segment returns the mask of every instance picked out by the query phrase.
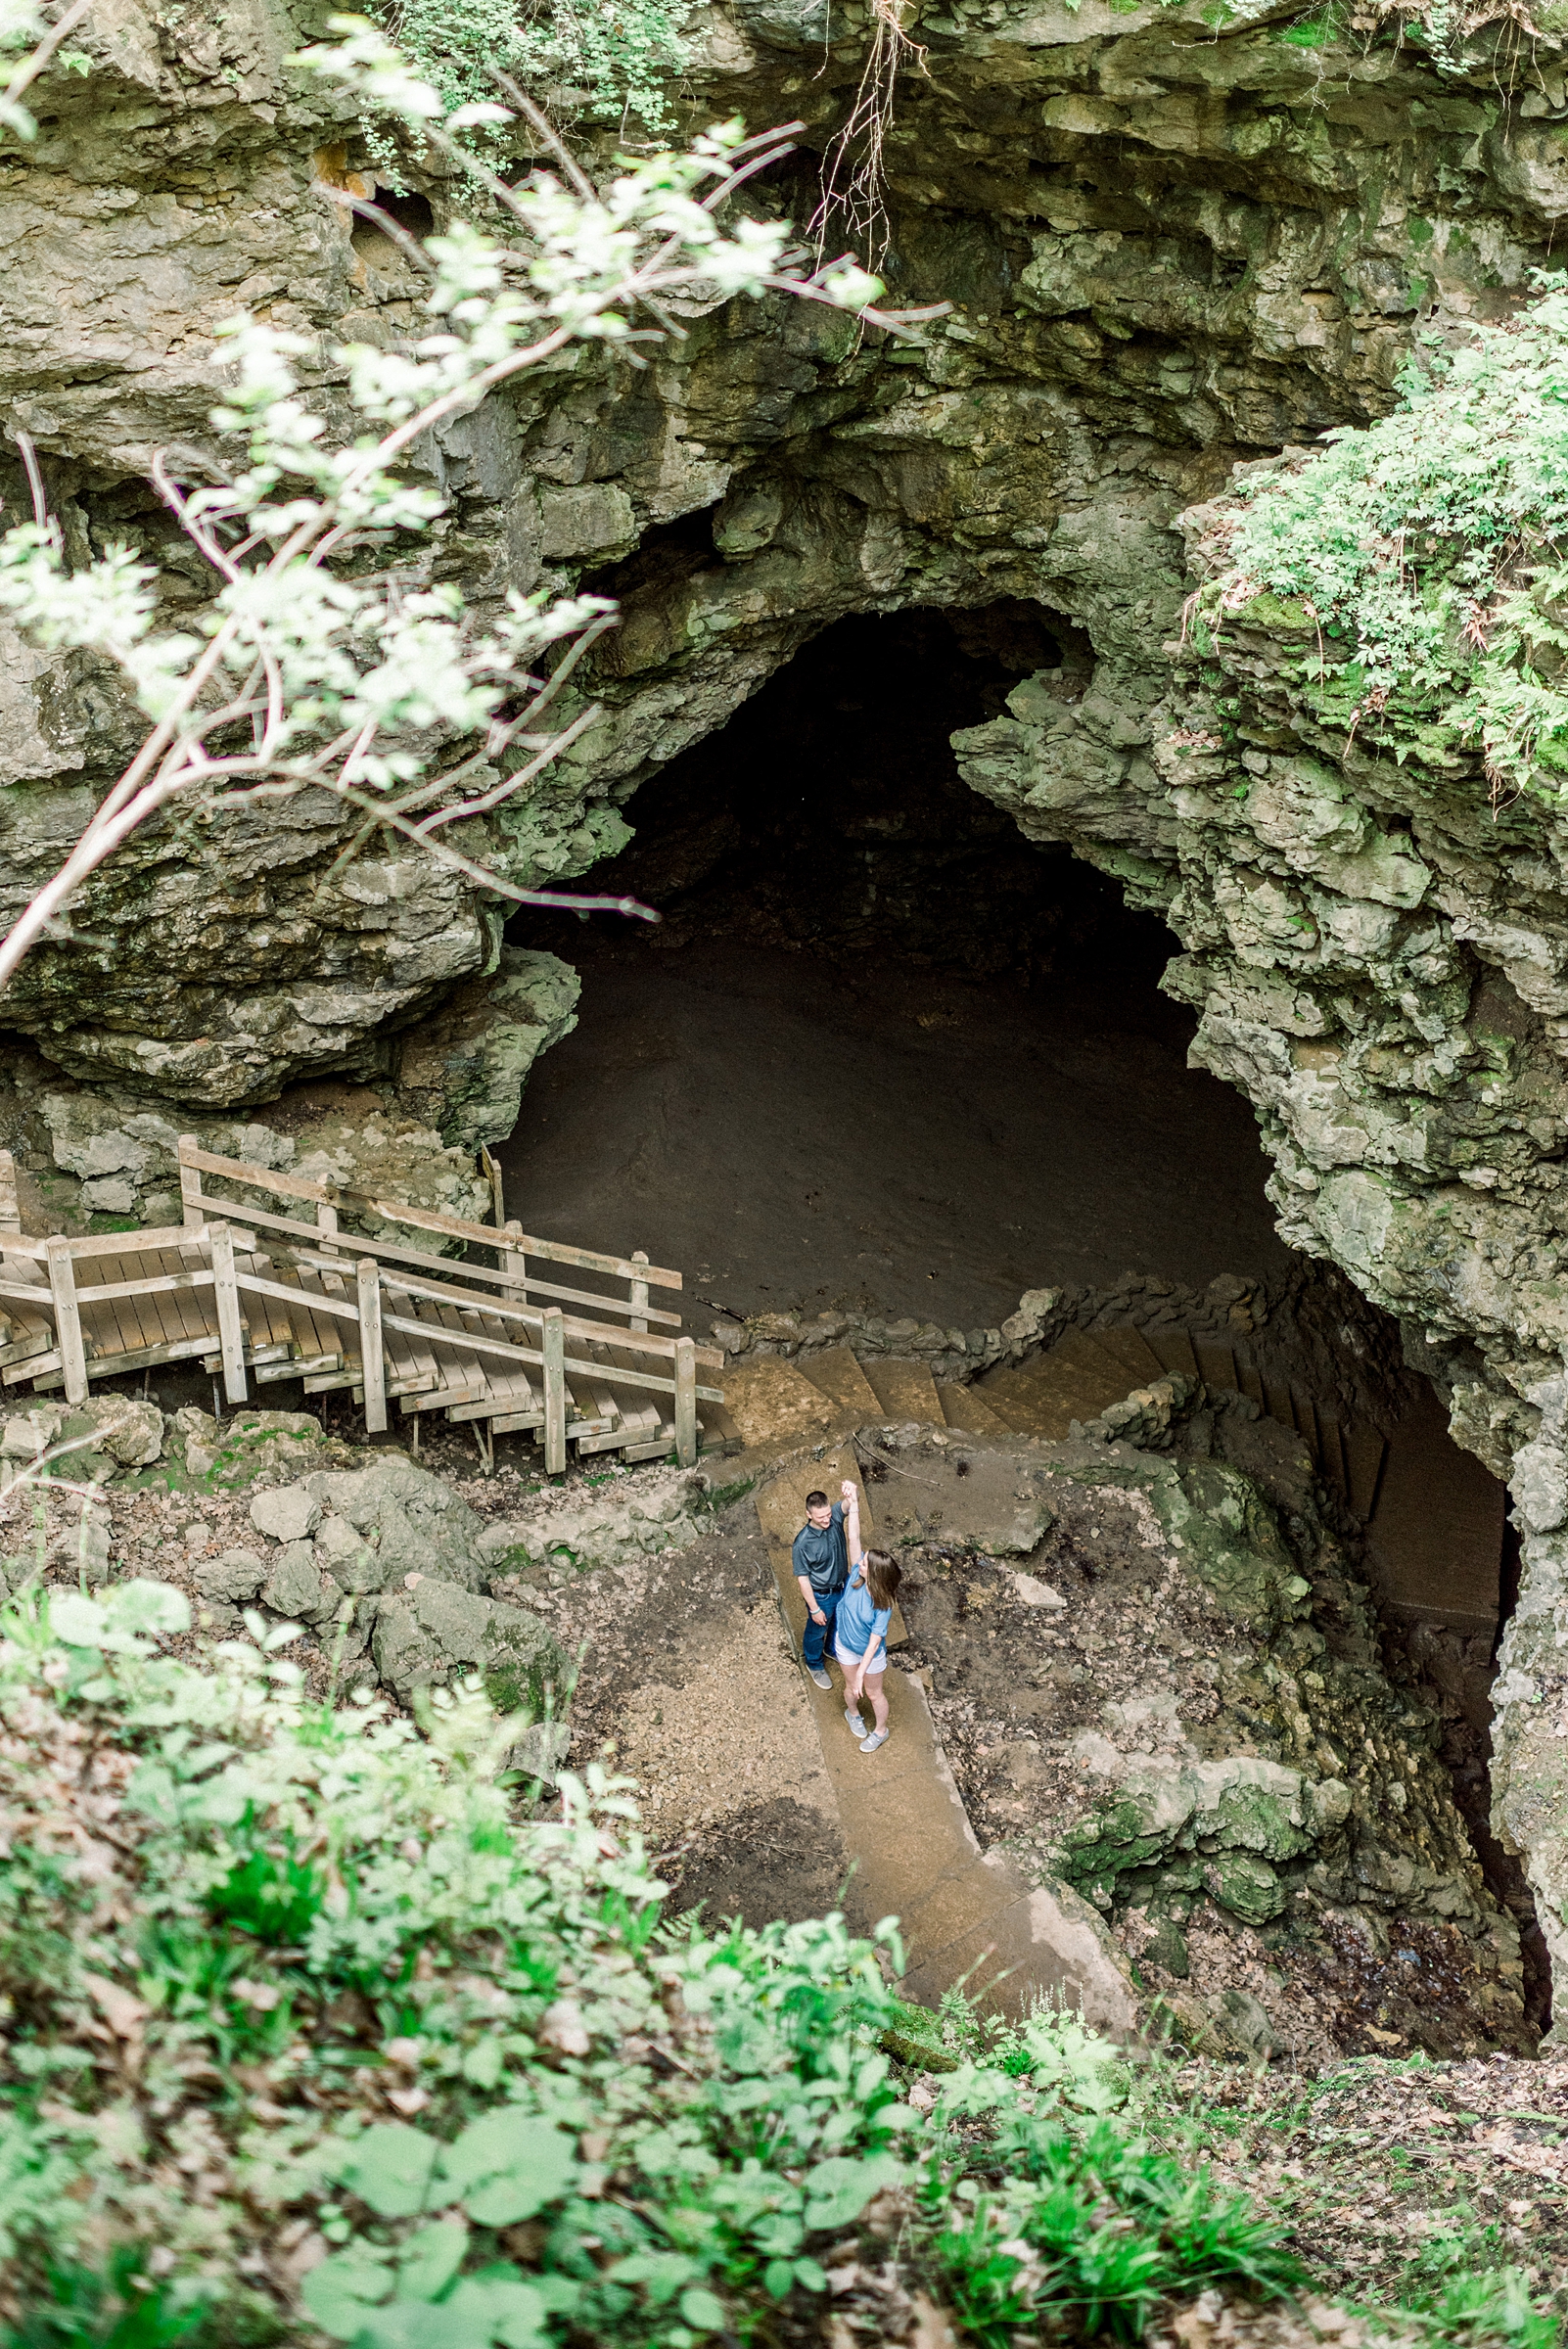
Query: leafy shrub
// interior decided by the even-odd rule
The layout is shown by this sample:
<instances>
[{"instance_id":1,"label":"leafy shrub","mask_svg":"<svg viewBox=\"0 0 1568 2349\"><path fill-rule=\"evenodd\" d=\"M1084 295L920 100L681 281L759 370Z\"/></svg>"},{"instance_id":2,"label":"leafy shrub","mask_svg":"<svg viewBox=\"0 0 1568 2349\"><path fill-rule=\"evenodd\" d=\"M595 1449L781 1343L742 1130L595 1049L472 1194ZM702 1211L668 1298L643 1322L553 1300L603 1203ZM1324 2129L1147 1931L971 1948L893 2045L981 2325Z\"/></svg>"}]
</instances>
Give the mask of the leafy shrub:
<instances>
[{"instance_id":1,"label":"leafy shrub","mask_svg":"<svg viewBox=\"0 0 1568 2349\"><path fill-rule=\"evenodd\" d=\"M545 2349L563 2343L688 2349L708 2337L775 2338L786 2303L811 2318L848 2234L876 2234L876 2259L940 2291L970 2339L1003 2349L1020 2326L1134 2338L1161 2301L1216 2284L1267 2299L1298 2279L1278 2223L1148 2142L1135 2124L1130 2066L1070 2014L997 2023L956 1998L933 2023L952 2068L905 2098L880 2045L917 2014L896 1998L897 1934L854 1940L840 1916L756 1930L666 1924L625 1788L596 1770L561 1780L557 1814L506 1767L524 1725L495 1716L475 1683L435 1699L419 1727L371 1702L307 1704L286 1628L207 1649L200 1668L166 1653L166 1635L189 1630L185 1601L163 1586L130 1582L97 1596L25 1594L0 1616L0 1984L8 2031L0 2070L0 2344L5 2349L249 2349L338 2340L358 2349ZM1434 2272L1432 2327L1478 2344L1506 2317L1517 2349L1547 2349L1527 2296L1503 2310L1504 2279L1443 2315L1459 2283Z\"/></svg>"},{"instance_id":2,"label":"leafy shrub","mask_svg":"<svg viewBox=\"0 0 1568 2349\"><path fill-rule=\"evenodd\" d=\"M12 1607L0 1652L0 1806L12 1859L0 1881L0 1985L10 2018L0 2176L0 2244L17 2342L105 2338L134 2349L181 2337L205 2307L221 2339L292 2337L298 2319L363 2349L415 2349L437 2305L450 2349L524 2348L564 2324L600 2340L688 2338L722 2326L731 2293L821 2287L810 2239L853 2223L878 2189L903 2177L899 2131L914 2121L873 2042L890 2003L875 1951L833 1919L761 1933L661 1934L658 1897L624 1795L598 1773L564 1784L561 1819L520 1819L504 1760L520 1732L471 1689L434 1705L424 1734L375 1702L309 1708L282 1648L224 1641L203 1672L160 1654L160 1635L186 1628L184 1601L160 1586L126 1584L94 1600L67 1595Z\"/></svg>"},{"instance_id":3,"label":"leafy shrub","mask_svg":"<svg viewBox=\"0 0 1568 2349\"><path fill-rule=\"evenodd\" d=\"M1495 785L1561 798L1568 775L1568 281L1556 275L1514 321L1476 328L1468 344L1407 372L1400 410L1367 429L1333 432L1320 451L1256 477L1225 510L1208 553L1215 574L1193 601L1199 648L1211 647L1237 625L1285 637L1303 698L1330 725L1394 745L1398 756L1444 739L1480 746Z\"/></svg>"},{"instance_id":4,"label":"leafy shrub","mask_svg":"<svg viewBox=\"0 0 1568 2349\"><path fill-rule=\"evenodd\" d=\"M613 9L591 0L382 0L376 13L417 75L438 89L447 111L496 99L498 92L487 69L493 64L538 92L560 92L564 112L621 122L630 115L654 136L673 127L666 91L669 80L686 63L687 51L668 0L619 0Z\"/></svg>"}]
</instances>

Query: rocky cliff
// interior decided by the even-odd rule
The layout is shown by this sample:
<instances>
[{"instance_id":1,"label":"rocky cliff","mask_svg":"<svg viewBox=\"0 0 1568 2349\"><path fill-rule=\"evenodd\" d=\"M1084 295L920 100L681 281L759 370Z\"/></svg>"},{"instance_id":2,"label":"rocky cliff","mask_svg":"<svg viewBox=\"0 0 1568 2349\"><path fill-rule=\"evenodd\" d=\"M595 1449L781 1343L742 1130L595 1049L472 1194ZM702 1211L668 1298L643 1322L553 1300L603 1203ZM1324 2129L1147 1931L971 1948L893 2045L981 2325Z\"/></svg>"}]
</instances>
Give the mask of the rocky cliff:
<instances>
[{"instance_id":1,"label":"rocky cliff","mask_svg":"<svg viewBox=\"0 0 1568 2349\"><path fill-rule=\"evenodd\" d=\"M898 299L951 304L920 347L888 346L840 316L748 304L693 310L641 375L585 352L446 429L422 459L451 501L437 559L479 610L507 589L593 584L623 606L591 683L607 717L478 844L523 882L577 876L620 846L636 785L725 716L811 635L844 613L1038 604L1057 651L960 750L965 776L1036 840L1067 840L1171 923L1186 949L1168 983L1203 1010L1199 1052L1260 1108L1287 1238L1335 1259L1407 1323L1413 1358L1453 1394L1456 1432L1515 1484L1531 1548L1506 1664L1499 1818L1529 1856L1549 1937L1563 1951L1558 1648L1568 1634L1560 1205L1568 927L1561 826L1527 810L1498 818L1462 772L1436 789L1314 736L1274 677L1267 629L1240 638L1235 674L1172 666L1189 562L1236 464L1385 412L1413 335L1510 314L1568 207L1568 97L1558 40L1499 23L1441 45L1419 19L1281 7L953 4L909 12L926 55L901 80L887 153L888 280ZM275 1162L337 1142L352 1161L399 1082L391 1125L438 1197L461 1198L470 1150L510 1124L530 1054L570 1019L571 976L554 964L520 1014L499 957L499 912L455 879L390 853L338 870L339 811L304 802L263 839L249 815L148 833L28 964L7 998L20 1126L98 1213L142 1213L159 1190L170 1130L267 1129ZM242 306L319 338L329 406L334 337L394 342L413 328L415 284L394 247L323 201L320 188L371 170L354 127L285 62L327 12L279 0L102 0L92 19L93 75L46 87L39 139L2 168L5 413L36 438L70 546L129 538L158 563L171 616L203 595L146 476L156 444L205 438L213 326ZM697 15L686 118L805 119L802 154L760 192L800 218L862 66L865 11L812 0L739 0ZM36 883L133 736L128 714L92 665L12 644L0 666L0 896L10 908ZM406 203L440 224L455 191L418 170ZM1216 695L1247 706L1226 733Z\"/></svg>"}]
</instances>

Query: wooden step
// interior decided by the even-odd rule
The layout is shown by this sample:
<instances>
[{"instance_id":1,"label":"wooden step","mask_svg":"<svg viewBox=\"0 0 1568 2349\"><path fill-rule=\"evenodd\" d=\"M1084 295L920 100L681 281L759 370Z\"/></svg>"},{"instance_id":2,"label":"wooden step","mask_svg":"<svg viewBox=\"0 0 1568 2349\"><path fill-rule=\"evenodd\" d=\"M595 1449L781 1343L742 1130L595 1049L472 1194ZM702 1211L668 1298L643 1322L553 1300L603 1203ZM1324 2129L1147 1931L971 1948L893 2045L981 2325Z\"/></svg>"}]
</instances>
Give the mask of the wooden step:
<instances>
[{"instance_id":1,"label":"wooden step","mask_svg":"<svg viewBox=\"0 0 1568 2349\"><path fill-rule=\"evenodd\" d=\"M1447 1409L1429 1388L1402 1417L1387 1450L1368 1528L1366 1554L1369 1577L1382 1601L1402 1619L1445 1623L1470 1632L1489 1631L1497 1620L1506 1510L1506 1489L1449 1436ZM1353 1466L1360 1460L1358 1488L1364 1495L1373 1443L1383 1443L1371 1428L1358 1427L1351 1438Z\"/></svg>"},{"instance_id":2,"label":"wooden step","mask_svg":"<svg viewBox=\"0 0 1568 2349\"><path fill-rule=\"evenodd\" d=\"M1040 1436L1050 1441L1066 1441L1073 1421L1085 1422L1128 1395L1130 1383L1124 1365L1088 1332L1069 1331L1055 1348L1023 1370L995 1370L977 1384L981 1399L998 1412L1016 1432Z\"/></svg>"},{"instance_id":3,"label":"wooden step","mask_svg":"<svg viewBox=\"0 0 1568 2349\"><path fill-rule=\"evenodd\" d=\"M1261 1413L1268 1414L1268 1401L1261 1374L1249 1363L1237 1362L1237 1381L1240 1391L1256 1404Z\"/></svg>"},{"instance_id":4,"label":"wooden step","mask_svg":"<svg viewBox=\"0 0 1568 2349\"><path fill-rule=\"evenodd\" d=\"M941 1426L945 1419L929 1364L922 1360L897 1358L874 1358L860 1365L875 1393L880 1412L889 1419Z\"/></svg>"},{"instance_id":5,"label":"wooden step","mask_svg":"<svg viewBox=\"0 0 1568 2349\"><path fill-rule=\"evenodd\" d=\"M748 1448L809 1442L822 1436L842 1420L842 1414L823 1393L783 1358L763 1356L729 1366L724 1383L725 1405Z\"/></svg>"},{"instance_id":6,"label":"wooden step","mask_svg":"<svg viewBox=\"0 0 1568 2349\"><path fill-rule=\"evenodd\" d=\"M1288 1392L1295 1425L1314 1464L1320 1464L1320 1446L1313 1401L1302 1389L1292 1386Z\"/></svg>"},{"instance_id":7,"label":"wooden step","mask_svg":"<svg viewBox=\"0 0 1568 2349\"><path fill-rule=\"evenodd\" d=\"M1141 1333L1166 1373L1176 1373L1198 1380L1202 1375L1191 1338L1184 1329L1166 1328L1147 1330Z\"/></svg>"},{"instance_id":8,"label":"wooden step","mask_svg":"<svg viewBox=\"0 0 1568 2349\"><path fill-rule=\"evenodd\" d=\"M1364 1520L1370 1519L1377 1499L1387 1448L1385 1440L1379 1431L1364 1422L1352 1426L1345 1433L1350 1507Z\"/></svg>"},{"instance_id":9,"label":"wooden step","mask_svg":"<svg viewBox=\"0 0 1568 2349\"><path fill-rule=\"evenodd\" d=\"M1193 1349L1200 1372L1206 1386L1218 1392L1240 1391L1233 1351L1228 1345L1199 1336L1192 1340Z\"/></svg>"},{"instance_id":10,"label":"wooden step","mask_svg":"<svg viewBox=\"0 0 1568 2349\"><path fill-rule=\"evenodd\" d=\"M937 1387L947 1427L978 1437L1004 1436L1014 1432L1005 1419L990 1405L972 1385L944 1384Z\"/></svg>"},{"instance_id":11,"label":"wooden step","mask_svg":"<svg viewBox=\"0 0 1568 2349\"><path fill-rule=\"evenodd\" d=\"M1129 1393L1134 1388L1145 1386L1164 1375L1164 1365L1140 1331L1130 1325L1098 1328L1089 1334L1129 1371Z\"/></svg>"},{"instance_id":12,"label":"wooden step","mask_svg":"<svg viewBox=\"0 0 1568 2349\"><path fill-rule=\"evenodd\" d=\"M701 1456L731 1456L744 1449L744 1441L737 1423L727 1405L704 1402L699 1405L699 1448Z\"/></svg>"},{"instance_id":13,"label":"wooden step","mask_svg":"<svg viewBox=\"0 0 1568 2349\"><path fill-rule=\"evenodd\" d=\"M840 1346L803 1357L799 1365L804 1375L856 1424L878 1416L882 1410L879 1398L851 1348Z\"/></svg>"}]
</instances>

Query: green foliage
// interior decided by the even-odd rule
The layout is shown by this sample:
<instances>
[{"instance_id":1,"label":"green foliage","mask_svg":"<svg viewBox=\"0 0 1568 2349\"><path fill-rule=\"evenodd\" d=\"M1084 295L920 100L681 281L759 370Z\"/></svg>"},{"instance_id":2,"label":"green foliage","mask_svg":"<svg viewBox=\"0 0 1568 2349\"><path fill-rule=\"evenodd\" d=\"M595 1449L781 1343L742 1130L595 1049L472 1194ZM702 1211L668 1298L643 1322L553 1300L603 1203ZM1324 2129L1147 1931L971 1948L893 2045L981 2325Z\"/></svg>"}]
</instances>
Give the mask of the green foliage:
<instances>
[{"instance_id":1,"label":"green foliage","mask_svg":"<svg viewBox=\"0 0 1568 2349\"><path fill-rule=\"evenodd\" d=\"M438 89L447 110L494 101L500 94L487 69L493 64L537 95L553 100L555 111L623 124L629 115L654 136L673 127L666 94L669 78L684 67L687 51L677 32L677 14L663 0L619 0L613 9L595 0L381 0L376 13L417 75Z\"/></svg>"},{"instance_id":2,"label":"green foliage","mask_svg":"<svg viewBox=\"0 0 1568 2349\"><path fill-rule=\"evenodd\" d=\"M1257 477L1223 522L1216 573L1194 603L1200 651L1239 625L1289 639L1302 693L1325 723L1392 744L1403 757L1423 728L1482 749L1494 787L1561 798L1568 774L1568 289L1554 276L1519 317L1505 325L1479 327L1466 346L1407 370L1399 411L1368 429L1338 431L1305 462Z\"/></svg>"},{"instance_id":3,"label":"green foliage","mask_svg":"<svg viewBox=\"0 0 1568 2349\"><path fill-rule=\"evenodd\" d=\"M972 2195L968 2215L939 2237L936 2248L966 2329L988 2349L1007 2349L1014 2328L1053 2314L1072 2317L1081 2333L1137 2340L1161 2299L1227 2283L1254 2300L1279 2297L1303 2281L1301 2264L1285 2249L1281 2225L1259 2217L1245 2197L1218 2190L1206 2171L1186 2172L1173 2159L1102 2121L1084 2133L1057 2121L1014 2110L998 2130L997 2151L1007 2180L998 2193Z\"/></svg>"},{"instance_id":4,"label":"green foliage","mask_svg":"<svg viewBox=\"0 0 1568 2349\"><path fill-rule=\"evenodd\" d=\"M0 1615L0 1992L9 2023L0 2063L0 2349L270 2349L337 2340L359 2349L677 2349L808 2328L846 2242L876 2227L875 2256L948 2300L970 2340L1004 2349L1020 2326L1133 2340L1160 2305L1215 2285L1268 2300L1300 2280L1279 2221L1149 2139L1130 2065L1071 2013L988 2018L960 1992L924 2017L887 1986L901 1959L892 1924L858 1941L838 1916L758 1930L666 1925L626 1792L599 1772L562 1779L559 1817L520 1813L507 1763L522 1723L495 1717L475 1682L434 1698L420 1727L371 1702L310 1704L283 1640L219 1642L194 1664L169 1657L165 1638L189 1629L184 1601L161 1586L128 1584L86 1598L28 1596ZM1421 2323L1436 2337L1546 2349L1552 2335L1518 2279L1432 2248ZM951 2067L906 2101L882 2044L906 2034Z\"/></svg>"}]
</instances>

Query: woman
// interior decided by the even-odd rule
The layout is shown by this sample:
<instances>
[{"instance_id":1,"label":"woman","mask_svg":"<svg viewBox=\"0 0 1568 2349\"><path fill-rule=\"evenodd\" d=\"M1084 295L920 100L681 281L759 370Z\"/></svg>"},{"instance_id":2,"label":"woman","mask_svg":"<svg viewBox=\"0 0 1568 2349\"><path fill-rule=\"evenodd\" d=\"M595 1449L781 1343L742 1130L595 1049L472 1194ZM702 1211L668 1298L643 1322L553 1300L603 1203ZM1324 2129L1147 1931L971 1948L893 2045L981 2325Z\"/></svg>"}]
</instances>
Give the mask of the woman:
<instances>
[{"instance_id":1,"label":"woman","mask_svg":"<svg viewBox=\"0 0 1568 2349\"><path fill-rule=\"evenodd\" d=\"M902 1575L893 1555L877 1549L861 1550L857 1492L846 1501L846 1532L853 1572L839 1603L834 1625L835 1650L845 1676L845 1719L859 1740L861 1753L874 1753L887 1741L889 1709L884 1690L887 1635L895 1596ZM874 1718L873 1729L866 1735L859 1708L862 1690L870 1695Z\"/></svg>"}]
</instances>

